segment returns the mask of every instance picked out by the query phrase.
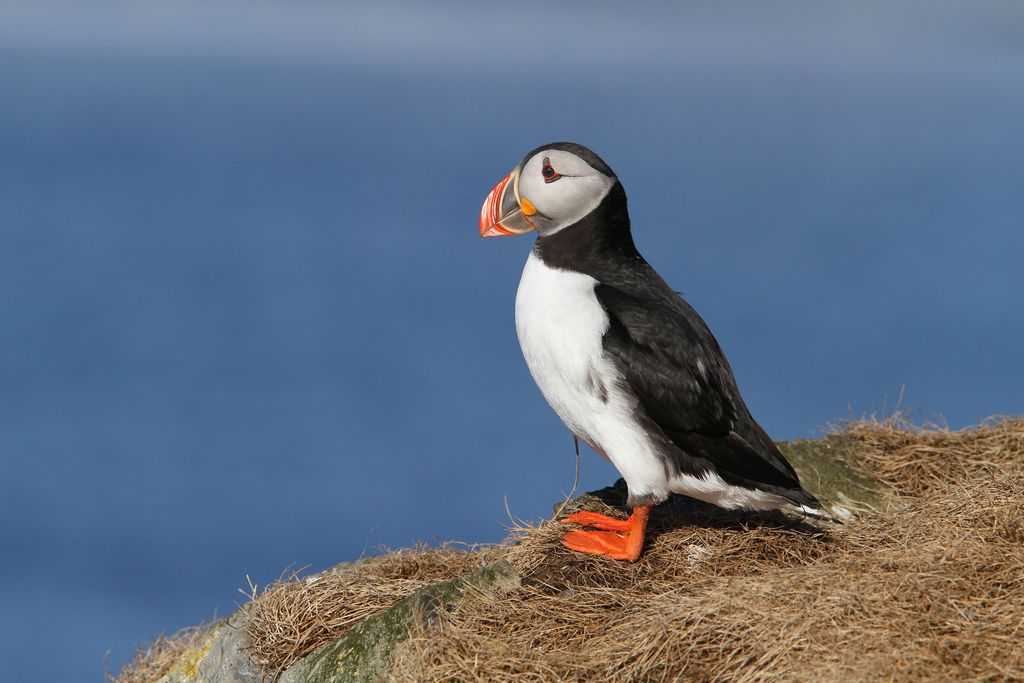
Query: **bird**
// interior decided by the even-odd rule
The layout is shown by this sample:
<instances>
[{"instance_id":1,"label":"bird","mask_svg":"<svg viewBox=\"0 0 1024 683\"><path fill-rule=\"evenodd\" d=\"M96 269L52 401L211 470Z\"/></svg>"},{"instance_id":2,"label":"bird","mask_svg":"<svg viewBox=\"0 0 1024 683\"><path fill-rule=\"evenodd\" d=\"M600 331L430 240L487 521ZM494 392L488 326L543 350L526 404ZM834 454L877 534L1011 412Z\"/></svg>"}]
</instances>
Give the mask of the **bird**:
<instances>
[{"instance_id":1,"label":"bird","mask_svg":"<svg viewBox=\"0 0 1024 683\"><path fill-rule=\"evenodd\" d=\"M634 243L624 187L612 169L587 146L557 141L534 149L486 195L478 221L481 238L538 233L520 279L515 302L515 328L528 369L550 407L574 435L615 466L626 483L631 514L625 520L589 511L577 512L560 521L585 528L565 532L560 543L574 551L634 562L642 555L647 524L654 507L675 492L728 509L768 510L788 507L820 515L821 503L800 485L799 477L767 433L750 415L721 347L702 317L644 260Z\"/></svg>"}]
</instances>

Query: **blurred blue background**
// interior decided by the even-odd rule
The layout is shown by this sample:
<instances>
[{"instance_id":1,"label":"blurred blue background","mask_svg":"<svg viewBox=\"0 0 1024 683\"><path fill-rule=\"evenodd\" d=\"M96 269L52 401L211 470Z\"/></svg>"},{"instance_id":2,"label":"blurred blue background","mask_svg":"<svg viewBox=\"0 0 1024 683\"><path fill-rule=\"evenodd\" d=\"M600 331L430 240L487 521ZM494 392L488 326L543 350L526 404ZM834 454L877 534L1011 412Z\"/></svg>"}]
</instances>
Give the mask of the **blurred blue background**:
<instances>
[{"instance_id":1,"label":"blurred blue background","mask_svg":"<svg viewBox=\"0 0 1024 683\"><path fill-rule=\"evenodd\" d=\"M700 3L639 5L536 3L349 4L215 1L36 2L0 4L0 656L9 681L100 681L105 652L114 671L149 637L232 611L248 575L262 586L290 566L318 570L384 546L443 541L492 542L505 536L506 510L533 520L547 514L573 483L572 441L535 389L519 352L512 319L515 290L532 238L480 241L476 217L486 192L533 146L560 138L582 142L604 156L626 185L639 249L708 320L731 360L752 412L777 439L813 436L831 420L890 407L897 396L962 428L995 413L1022 413L1024 254L1024 6L1016 2ZM580 487L595 488L616 478L610 466L586 452Z\"/></svg>"}]
</instances>

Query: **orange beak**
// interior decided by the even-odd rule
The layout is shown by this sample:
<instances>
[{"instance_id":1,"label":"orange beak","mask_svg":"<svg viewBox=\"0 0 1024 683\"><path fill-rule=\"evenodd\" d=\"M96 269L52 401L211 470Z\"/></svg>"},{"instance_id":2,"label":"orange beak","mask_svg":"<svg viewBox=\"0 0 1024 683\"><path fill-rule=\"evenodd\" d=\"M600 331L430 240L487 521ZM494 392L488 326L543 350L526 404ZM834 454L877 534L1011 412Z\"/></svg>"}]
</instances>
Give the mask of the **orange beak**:
<instances>
[{"instance_id":1,"label":"orange beak","mask_svg":"<svg viewBox=\"0 0 1024 683\"><path fill-rule=\"evenodd\" d=\"M485 238L506 235L514 235L526 233L536 229L529 217L537 212L525 198L520 198L518 189L519 169L517 168L496 184L487 196L481 210L479 222L480 235Z\"/></svg>"}]
</instances>

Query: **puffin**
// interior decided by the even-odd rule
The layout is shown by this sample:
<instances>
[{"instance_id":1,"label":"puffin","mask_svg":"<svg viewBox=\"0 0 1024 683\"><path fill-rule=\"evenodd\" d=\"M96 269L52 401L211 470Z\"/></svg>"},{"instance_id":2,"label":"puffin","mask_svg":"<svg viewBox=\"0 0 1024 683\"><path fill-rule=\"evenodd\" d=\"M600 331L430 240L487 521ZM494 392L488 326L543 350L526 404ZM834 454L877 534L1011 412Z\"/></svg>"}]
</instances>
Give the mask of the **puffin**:
<instances>
[{"instance_id":1,"label":"puffin","mask_svg":"<svg viewBox=\"0 0 1024 683\"><path fill-rule=\"evenodd\" d=\"M576 437L614 465L626 483L631 514L626 520L587 511L577 512L560 521L581 527L563 534L561 544L574 551L634 562L642 553L647 524L653 508L675 492L728 509L764 510L791 507L808 514L821 514L821 503L801 486L797 473L746 407L721 347L703 319L643 258L634 244L624 188L614 172L596 153L579 144L555 141L532 151L487 194L478 220L481 238L538 233L519 282L515 305L515 328L528 369L550 407Z\"/></svg>"}]
</instances>

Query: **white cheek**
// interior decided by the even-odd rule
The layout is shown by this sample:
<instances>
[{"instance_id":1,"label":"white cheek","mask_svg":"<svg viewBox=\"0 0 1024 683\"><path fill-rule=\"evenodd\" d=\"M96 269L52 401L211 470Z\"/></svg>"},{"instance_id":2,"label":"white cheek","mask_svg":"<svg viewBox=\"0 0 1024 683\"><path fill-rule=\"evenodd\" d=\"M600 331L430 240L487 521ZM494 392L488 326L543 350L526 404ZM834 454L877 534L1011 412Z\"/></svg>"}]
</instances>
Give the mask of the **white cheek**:
<instances>
[{"instance_id":1,"label":"white cheek","mask_svg":"<svg viewBox=\"0 0 1024 683\"><path fill-rule=\"evenodd\" d=\"M522 194L551 222L552 232L575 223L593 211L601 202L611 188L612 180L603 174L582 176L565 176L553 183L529 182L522 185Z\"/></svg>"}]
</instances>

